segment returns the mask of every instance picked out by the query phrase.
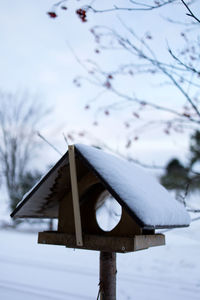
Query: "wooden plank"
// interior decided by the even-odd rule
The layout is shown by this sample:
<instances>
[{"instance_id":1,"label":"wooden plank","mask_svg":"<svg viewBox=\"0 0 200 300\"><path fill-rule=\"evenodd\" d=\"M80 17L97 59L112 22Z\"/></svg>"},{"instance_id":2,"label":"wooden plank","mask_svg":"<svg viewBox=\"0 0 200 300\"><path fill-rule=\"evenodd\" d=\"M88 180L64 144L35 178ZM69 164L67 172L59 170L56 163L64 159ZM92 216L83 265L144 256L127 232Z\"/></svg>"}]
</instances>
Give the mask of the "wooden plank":
<instances>
[{"instance_id":1,"label":"wooden plank","mask_svg":"<svg viewBox=\"0 0 200 300\"><path fill-rule=\"evenodd\" d=\"M81 225L81 221L80 208L79 201L78 186L77 179L76 166L75 157L74 146L72 145L71 144L68 148L69 158L70 170L70 174L72 191L73 207L75 224L76 242L78 246L83 246L82 230Z\"/></svg>"},{"instance_id":2,"label":"wooden plank","mask_svg":"<svg viewBox=\"0 0 200 300\"><path fill-rule=\"evenodd\" d=\"M75 248L102 251L123 253L141 250L146 249L153 246L158 246L165 245L165 236L161 234L149 235L137 235L132 238L120 237L113 237L93 235L83 235L83 246L77 245L76 240L76 236L68 234L56 232L40 232L38 236L38 243L43 244L63 245L70 248Z\"/></svg>"},{"instance_id":3,"label":"wooden plank","mask_svg":"<svg viewBox=\"0 0 200 300\"><path fill-rule=\"evenodd\" d=\"M72 192L71 189L69 193L65 193L65 195L60 203L59 214L58 231L64 233L75 234L75 227L74 218L73 205ZM87 203L83 203L84 201L81 202L81 199L85 192L93 185L99 182L98 178L90 172L91 173L84 173L84 175L79 179L78 184L78 191L80 202L81 222L82 232L84 232L85 226L89 222L91 223L91 221L88 215L88 212L91 216L91 212L87 200ZM79 172L79 167L77 157L76 159L76 164L77 172ZM87 205L87 210L85 209L85 205ZM87 216L84 215L86 212ZM70 171L69 173L69 178L70 176ZM83 208L84 205L84 210ZM93 206L92 209L93 211Z\"/></svg>"},{"instance_id":4,"label":"wooden plank","mask_svg":"<svg viewBox=\"0 0 200 300\"><path fill-rule=\"evenodd\" d=\"M150 247L153 247L161 245L165 245L165 236L161 234L155 234L151 235L139 235L135 236L134 249L134 251L137 251L142 249L146 249Z\"/></svg>"}]
</instances>

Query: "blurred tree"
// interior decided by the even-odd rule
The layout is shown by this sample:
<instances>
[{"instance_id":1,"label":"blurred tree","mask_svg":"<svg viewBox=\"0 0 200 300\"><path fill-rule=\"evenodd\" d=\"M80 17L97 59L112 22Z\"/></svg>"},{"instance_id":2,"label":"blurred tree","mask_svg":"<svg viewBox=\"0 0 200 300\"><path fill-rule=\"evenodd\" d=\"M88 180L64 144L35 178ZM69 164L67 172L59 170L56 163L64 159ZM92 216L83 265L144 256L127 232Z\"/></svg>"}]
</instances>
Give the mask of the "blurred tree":
<instances>
[{"instance_id":1,"label":"blurred tree","mask_svg":"<svg viewBox=\"0 0 200 300\"><path fill-rule=\"evenodd\" d=\"M173 158L175 159L170 160L166 167L165 173L161 178L161 182L167 189L171 190L175 190L180 191L184 190L187 184L189 179L188 176L189 169L183 166L177 158Z\"/></svg>"},{"instance_id":2,"label":"blurred tree","mask_svg":"<svg viewBox=\"0 0 200 300\"><path fill-rule=\"evenodd\" d=\"M186 166L182 165L178 159L176 158L173 159L167 164L164 175L161 178L161 182L167 189L176 191L178 197L180 194L180 192L184 192L184 196L178 198L186 204L186 196L196 190L200 190L200 173L199 169L200 157L200 131L196 131L191 137L190 142L190 150L189 159Z\"/></svg>"},{"instance_id":3,"label":"blurred tree","mask_svg":"<svg viewBox=\"0 0 200 300\"><path fill-rule=\"evenodd\" d=\"M48 111L44 109L38 98L32 97L27 93L23 93L23 94L0 92L0 169L2 180L2 184L5 184L10 201L10 208L13 209L22 197L24 193L28 191L36 182L39 178L40 174L33 165L32 165L38 149L39 143L36 137L36 131L40 125L41 126L45 116L47 115ZM31 168L34 171L30 171L30 166Z\"/></svg>"},{"instance_id":4,"label":"blurred tree","mask_svg":"<svg viewBox=\"0 0 200 300\"><path fill-rule=\"evenodd\" d=\"M16 208L17 204L21 201L24 195L38 182L42 176L42 175L39 171L35 170L33 171L26 171L23 175L23 176L20 175L18 179L17 186L17 188L15 192L12 192L12 195L10 195L10 207L12 211Z\"/></svg>"},{"instance_id":5,"label":"blurred tree","mask_svg":"<svg viewBox=\"0 0 200 300\"><path fill-rule=\"evenodd\" d=\"M190 168L193 167L194 167L195 163L199 162L200 160L200 131L197 130L192 136L191 138L190 149L191 154L190 155Z\"/></svg>"}]
</instances>

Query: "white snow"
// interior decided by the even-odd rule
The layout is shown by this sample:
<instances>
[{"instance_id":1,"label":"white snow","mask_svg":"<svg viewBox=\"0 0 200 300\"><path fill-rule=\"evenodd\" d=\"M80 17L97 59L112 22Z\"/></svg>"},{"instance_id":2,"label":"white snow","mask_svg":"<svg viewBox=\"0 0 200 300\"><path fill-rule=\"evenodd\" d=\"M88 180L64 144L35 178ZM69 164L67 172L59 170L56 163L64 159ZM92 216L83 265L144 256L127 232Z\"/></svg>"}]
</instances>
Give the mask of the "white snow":
<instances>
[{"instance_id":1,"label":"white snow","mask_svg":"<svg viewBox=\"0 0 200 300\"><path fill-rule=\"evenodd\" d=\"M190 218L184 207L174 199L171 196L164 187L159 184L156 179L149 175L145 170L133 163L114 156L96 148L80 144L74 145L87 161L88 161L119 196L144 224L148 226L174 226L189 225L190 221Z\"/></svg>"},{"instance_id":2,"label":"white snow","mask_svg":"<svg viewBox=\"0 0 200 300\"><path fill-rule=\"evenodd\" d=\"M0 299L5 300L42 300L46 299L63 300L85 300L89 299L93 300L97 298L99 278L98 279L99 265L99 253L95 251L78 250L68 249L62 246L37 245L37 234L30 234L11 231L1 230L0 233L1 244L0 249ZM166 233L166 246L160 247L156 247L141 251L128 254L117 254L117 299L122 300L132 300L136 299L145 300L199 300L200 290L200 222L194 222L190 227L182 229L176 229Z\"/></svg>"}]
</instances>

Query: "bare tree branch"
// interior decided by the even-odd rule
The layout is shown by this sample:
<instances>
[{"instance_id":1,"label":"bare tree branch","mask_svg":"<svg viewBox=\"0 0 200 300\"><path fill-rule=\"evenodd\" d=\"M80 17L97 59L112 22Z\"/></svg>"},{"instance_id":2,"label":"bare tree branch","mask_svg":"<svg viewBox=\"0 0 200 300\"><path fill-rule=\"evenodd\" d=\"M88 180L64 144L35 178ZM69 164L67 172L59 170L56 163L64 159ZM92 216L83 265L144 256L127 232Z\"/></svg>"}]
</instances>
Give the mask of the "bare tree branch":
<instances>
[{"instance_id":1,"label":"bare tree branch","mask_svg":"<svg viewBox=\"0 0 200 300\"><path fill-rule=\"evenodd\" d=\"M181 1L188 11L189 13L186 14L191 17L197 21L199 23L200 23L200 19L196 17L192 11L189 7L184 0L181 0Z\"/></svg>"},{"instance_id":2,"label":"bare tree branch","mask_svg":"<svg viewBox=\"0 0 200 300\"><path fill-rule=\"evenodd\" d=\"M83 8L87 11L91 10L94 13L107 13L117 11L125 11L129 12L138 11L150 11L161 8L161 7L177 2L177 0L158 1L154 1L152 5L140 2L130 0L129 2L133 5L135 5L135 7L119 7L116 5L113 6L113 7L105 9L95 9L93 6L89 5L84 6Z\"/></svg>"}]
</instances>

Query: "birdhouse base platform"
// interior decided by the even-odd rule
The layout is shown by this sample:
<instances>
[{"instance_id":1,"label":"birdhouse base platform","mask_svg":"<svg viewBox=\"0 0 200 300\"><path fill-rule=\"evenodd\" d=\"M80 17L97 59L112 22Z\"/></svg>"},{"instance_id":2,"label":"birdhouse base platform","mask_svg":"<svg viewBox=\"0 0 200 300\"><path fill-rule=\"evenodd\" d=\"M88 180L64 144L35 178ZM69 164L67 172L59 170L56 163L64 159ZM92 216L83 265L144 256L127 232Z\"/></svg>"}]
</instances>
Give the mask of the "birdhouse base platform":
<instances>
[{"instance_id":1,"label":"birdhouse base platform","mask_svg":"<svg viewBox=\"0 0 200 300\"><path fill-rule=\"evenodd\" d=\"M76 239L75 235L74 235L52 231L47 231L38 233L38 243L42 244L61 245L65 246L69 248L74 248L91 250L102 251L123 253L136 251L146 249L150 247L165 245L165 236L162 234L136 235L130 238L128 237L117 237L90 235L86 235L88 234L83 235L83 246L77 246Z\"/></svg>"}]
</instances>

